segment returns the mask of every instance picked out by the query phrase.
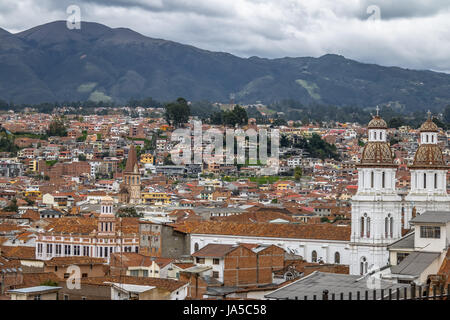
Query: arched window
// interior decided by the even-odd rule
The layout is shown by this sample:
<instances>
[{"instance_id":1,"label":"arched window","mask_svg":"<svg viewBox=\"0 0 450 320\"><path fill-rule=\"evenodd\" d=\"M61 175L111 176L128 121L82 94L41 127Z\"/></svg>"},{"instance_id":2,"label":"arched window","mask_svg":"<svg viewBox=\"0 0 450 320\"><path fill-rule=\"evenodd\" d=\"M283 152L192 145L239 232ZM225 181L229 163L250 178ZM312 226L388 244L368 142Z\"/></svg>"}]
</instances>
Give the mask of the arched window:
<instances>
[{"instance_id":1,"label":"arched window","mask_svg":"<svg viewBox=\"0 0 450 320\"><path fill-rule=\"evenodd\" d=\"M367 259L364 257L362 257L360 261L360 274L363 275L366 273L367 273L367 269L368 265Z\"/></svg>"},{"instance_id":2,"label":"arched window","mask_svg":"<svg viewBox=\"0 0 450 320\"><path fill-rule=\"evenodd\" d=\"M199 249L199 244L197 243L195 243L194 248L194 252L197 252Z\"/></svg>"},{"instance_id":3,"label":"arched window","mask_svg":"<svg viewBox=\"0 0 450 320\"><path fill-rule=\"evenodd\" d=\"M434 176L434 188L437 189L437 173L435 173Z\"/></svg>"},{"instance_id":4,"label":"arched window","mask_svg":"<svg viewBox=\"0 0 450 320\"><path fill-rule=\"evenodd\" d=\"M376 140L376 132L373 133L374 140Z\"/></svg>"},{"instance_id":5,"label":"arched window","mask_svg":"<svg viewBox=\"0 0 450 320\"><path fill-rule=\"evenodd\" d=\"M424 189L427 188L426 173L425 172L423 177L424 179L423 185L424 183Z\"/></svg>"},{"instance_id":6,"label":"arched window","mask_svg":"<svg viewBox=\"0 0 450 320\"><path fill-rule=\"evenodd\" d=\"M374 186L374 173L375 172L371 171L371 188L375 187Z\"/></svg>"},{"instance_id":7,"label":"arched window","mask_svg":"<svg viewBox=\"0 0 450 320\"><path fill-rule=\"evenodd\" d=\"M434 135L431 136L431 140L434 144Z\"/></svg>"},{"instance_id":8,"label":"arched window","mask_svg":"<svg viewBox=\"0 0 450 320\"><path fill-rule=\"evenodd\" d=\"M335 255L334 260L335 264L340 264L340 254L339 252L335 252Z\"/></svg>"},{"instance_id":9,"label":"arched window","mask_svg":"<svg viewBox=\"0 0 450 320\"><path fill-rule=\"evenodd\" d=\"M426 140L427 144L429 141L429 137L430 136L426 135Z\"/></svg>"},{"instance_id":10,"label":"arched window","mask_svg":"<svg viewBox=\"0 0 450 320\"><path fill-rule=\"evenodd\" d=\"M393 221L394 223L393 217L390 217L390 224L389 222L390 228L390 236L392 239L393 235Z\"/></svg>"},{"instance_id":11,"label":"arched window","mask_svg":"<svg viewBox=\"0 0 450 320\"><path fill-rule=\"evenodd\" d=\"M310 256L312 256L311 261L313 262L317 262L317 253L314 249L314 251L312 251L312 255Z\"/></svg>"},{"instance_id":12,"label":"arched window","mask_svg":"<svg viewBox=\"0 0 450 320\"><path fill-rule=\"evenodd\" d=\"M363 217L361 217L361 237L364 237L364 230L365 218Z\"/></svg>"},{"instance_id":13,"label":"arched window","mask_svg":"<svg viewBox=\"0 0 450 320\"><path fill-rule=\"evenodd\" d=\"M385 238L389 237L388 236L388 219L386 216L385 221Z\"/></svg>"},{"instance_id":14,"label":"arched window","mask_svg":"<svg viewBox=\"0 0 450 320\"><path fill-rule=\"evenodd\" d=\"M382 188L385 188L385 173L383 170L382 175Z\"/></svg>"}]
</instances>

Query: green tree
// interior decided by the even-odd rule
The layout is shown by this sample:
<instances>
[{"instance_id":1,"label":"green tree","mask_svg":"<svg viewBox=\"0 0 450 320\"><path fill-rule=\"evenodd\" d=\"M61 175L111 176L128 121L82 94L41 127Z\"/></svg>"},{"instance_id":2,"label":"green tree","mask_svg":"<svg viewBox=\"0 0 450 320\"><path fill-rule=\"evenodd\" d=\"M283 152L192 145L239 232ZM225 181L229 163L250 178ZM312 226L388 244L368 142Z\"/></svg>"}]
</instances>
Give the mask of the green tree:
<instances>
[{"instance_id":1,"label":"green tree","mask_svg":"<svg viewBox=\"0 0 450 320\"><path fill-rule=\"evenodd\" d=\"M445 123L450 124L450 105L447 105L444 110L443 114Z\"/></svg>"},{"instance_id":2,"label":"green tree","mask_svg":"<svg viewBox=\"0 0 450 320\"><path fill-rule=\"evenodd\" d=\"M178 98L176 102L166 104L165 109L165 118L168 123L173 126L178 127L182 124L187 123L189 119L190 114L190 110L189 106L187 102L184 98Z\"/></svg>"},{"instance_id":3,"label":"green tree","mask_svg":"<svg viewBox=\"0 0 450 320\"><path fill-rule=\"evenodd\" d=\"M62 119L56 119L51 122L47 131L47 135L50 136L67 136L67 129Z\"/></svg>"},{"instance_id":4,"label":"green tree","mask_svg":"<svg viewBox=\"0 0 450 320\"><path fill-rule=\"evenodd\" d=\"M302 176L302 168L300 167L296 167L294 170L294 178L296 181L300 181L300 180Z\"/></svg>"},{"instance_id":5,"label":"green tree","mask_svg":"<svg viewBox=\"0 0 450 320\"><path fill-rule=\"evenodd\" d=\"M4 207L3 210L7 212L18 212L17 199L15 198L13 198L10 202L8 206Z\"/></svg>"},{"instance_id":6,"label":"green tree","mask_svg":"<svg viewBox=\"0 0 450 320\"><path fill-rule=\"evenodd\" d=\"M120 217L135 217L139 218L144 216L143 215L142 213L137 213L136 209L133 207L127 207L125 208L120 208L117 213L117 216Z\"/></svg>"}]
</instances>

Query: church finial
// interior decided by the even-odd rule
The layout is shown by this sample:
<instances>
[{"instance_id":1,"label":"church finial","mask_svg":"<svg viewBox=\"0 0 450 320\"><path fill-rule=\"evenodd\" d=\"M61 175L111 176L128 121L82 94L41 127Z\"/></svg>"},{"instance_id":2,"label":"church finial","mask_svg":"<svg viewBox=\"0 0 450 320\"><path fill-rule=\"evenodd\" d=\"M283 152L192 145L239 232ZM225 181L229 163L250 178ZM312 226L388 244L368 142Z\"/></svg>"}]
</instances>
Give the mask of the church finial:
<instances>
[{"instance_id":1,"label":"church finial","mask_svg":"<svg viewBox=\"0 0 450 320\"><path fill-rule=\"evenodd\" d=\"M376 107L376 116L379 117L379 113L380 109L378 105Z\"/></svg>"},{"instance_id":2,"label":"church finial","mask_svg":"<svg viewBox=\"0 0 450 320\"><path fill-rule=\"evenodd\" d=\"M428 117L428 120L431 120L431 112L429 109L427 113Z\"/></svg>"}]
</instances>

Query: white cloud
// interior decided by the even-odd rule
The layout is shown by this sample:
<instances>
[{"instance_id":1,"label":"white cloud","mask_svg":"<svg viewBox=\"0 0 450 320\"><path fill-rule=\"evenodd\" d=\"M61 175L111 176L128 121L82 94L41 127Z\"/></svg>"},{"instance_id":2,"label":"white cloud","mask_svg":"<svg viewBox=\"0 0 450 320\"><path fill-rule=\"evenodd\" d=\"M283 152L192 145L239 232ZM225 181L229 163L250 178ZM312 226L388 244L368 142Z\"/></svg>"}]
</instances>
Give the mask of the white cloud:
<instances>
[{"instance_id":1,"label":"white cloud","mask_svg":"<svg viewBox=\"0 0 450 320\"><path fill-rule=\"evenodd\" d=\"M39 2L30 0L17 0L6 4L0 4L0 26L12 32L16 32L51 21L66 18L65 10L69 4L78 4L82 9L82 19L105 24L111 27L127 27L151 37L167 39L214 51L223 51L246 57L254 55L271 58L290 56L320 56L327 53L336 53L359 61L412 68L450 71L450 2L446 0L425 1L421 0L274 0L130 0L44 0ZM372 4L380 7L381 21L367 20L372 15L367 13L367 9Z\"/></svg>"}]
</instances>

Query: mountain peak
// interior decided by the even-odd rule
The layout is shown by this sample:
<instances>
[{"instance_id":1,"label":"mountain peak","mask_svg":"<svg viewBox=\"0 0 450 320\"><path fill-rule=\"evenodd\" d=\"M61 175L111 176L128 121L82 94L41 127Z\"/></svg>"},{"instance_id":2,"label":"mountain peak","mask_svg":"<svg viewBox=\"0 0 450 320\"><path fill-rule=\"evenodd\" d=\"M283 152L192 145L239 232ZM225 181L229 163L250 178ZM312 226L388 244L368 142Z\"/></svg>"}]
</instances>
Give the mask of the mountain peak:
<instances>
[{"instance_id":1,"label":"mountain peak","mask_svg":"<svg viewBox=\"0 0 450 320\"><path fill-rule=\"evenodd\" d=\"M12 34L4 29L0 28L0 36L6 35L10 35Z\"/></svg>"},{"instance_id":2,"label":"mountain peak","mask_svg":"<svg viewBox=\"0 0 450 320\"><path fill-rule=\"evenodd\" d=\"M41 46L72 41L93 40L111 32L112 29L101 24L89 22L81 22L81 29L68 29L66 21L55 21L42 25L38 26L16 34L20 38L26 41L35 42Z\"/></svg>"},{"instance_id":3,"label":"mountain peak","mask_svg":"<svg viewBox=\"0 0 450 320\"><path fill-rule=\"evenodd\" d=\"M124 102L132 98L139 99L150 97L162 101L170 101L182 96L191 101L208 100L212 102L228 102L231 93L236 97L236 102L244 104L259 101L268 104L285 99L301 101L303 105L313 104L350 105L365 107L394 103L418 111L425 105L431 105L437 108L450 103L448 88L450 84L450 75L419 71L396 70L371 64L363 64L336 54L329 54L319 57L270 59L253 57L246 59L228 54L208 51L166 40L150 38L127 28L111 28L98 23L82 22L80 31L67 29L66 21L56 21L19 33L1 37L0 51L8 63L0 65L0 99L17 103L37 103L49 101L81 101L94 100Z\"/></svg>"}]
</instances>

